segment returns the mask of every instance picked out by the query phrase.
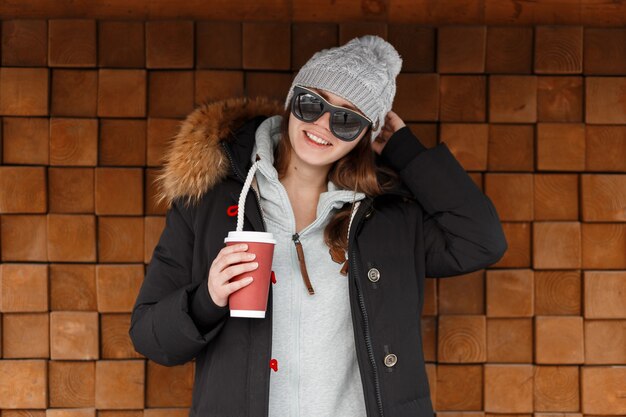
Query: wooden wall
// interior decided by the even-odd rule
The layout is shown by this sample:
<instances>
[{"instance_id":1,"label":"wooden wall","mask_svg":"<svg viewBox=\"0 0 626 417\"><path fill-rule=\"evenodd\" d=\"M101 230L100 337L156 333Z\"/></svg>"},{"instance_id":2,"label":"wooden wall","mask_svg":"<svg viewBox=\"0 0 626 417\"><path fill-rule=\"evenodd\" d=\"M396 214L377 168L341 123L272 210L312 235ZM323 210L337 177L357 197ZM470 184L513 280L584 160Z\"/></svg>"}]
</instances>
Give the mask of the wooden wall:
<instances>
[{"instance_id":1,"label":"wooden wall","mask_svg":"<svg viewBox=\"0 0 626 417\"><path fill-rule=\"evenodd\" d=\"M500 13L502 25L475 23L470 5L454 12L435 2L419 3L435 14L422 17L460 19L467 9L467 20L441 25L388 22L284 22L276 0L258 7L260 15L276 17L271 21L245 21L254 6L247 5L237 21L212 20L6 19L1 22L0 113L1 128L0 181L0 416L66 416L139 417L186 416L191 399L193 363L167 369L136 354L128 337L131 308L164 222L164 208L154 204L152 183L165 143L176 131L179 121L200 102L236 95L266 95L284 100L294 72L316 51L367 33L379 34L394 44L404 59L394 108L429 148L443 140L497 207L510 247L501 261L487 269L453 279L427 280L423 326L425 353L435 408L441 417L522 417L626 415L626 28L603 25L620 21L610 10L624 11L621 1L595 8L598 25L581 25L581 2L564 16L535 10L555 10L559 2L529 3L480 1ZM152 17L151 2L112 2L96 12L119 18L126 12ZM509 24L504 5L523 4L516 23L530 19L565 20L566 25ZM38 14L84 16L85 7L52 9L41 1ZM18 2L4 2L3 11L36 18ZM384 13L397 17L407 2L397 2ZM177 9L165 4L159 17L168 16ZM312 2L293 3L293 13L302 6L312 10Z\"/></svg>"}]
</instances>

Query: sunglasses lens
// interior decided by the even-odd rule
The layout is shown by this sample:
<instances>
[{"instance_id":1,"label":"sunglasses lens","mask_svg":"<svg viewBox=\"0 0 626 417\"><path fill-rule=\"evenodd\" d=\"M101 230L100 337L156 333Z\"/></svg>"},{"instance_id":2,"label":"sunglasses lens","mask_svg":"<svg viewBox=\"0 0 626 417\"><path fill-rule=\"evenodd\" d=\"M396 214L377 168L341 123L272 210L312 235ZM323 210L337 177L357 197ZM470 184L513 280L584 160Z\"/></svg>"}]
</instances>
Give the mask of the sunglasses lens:
<instances>
[{"instance_id":1,"label":"sunglasses lens","mask_svg":"<svg viewBox=\"0 0 626 417\"><path fill-rule=\"evenodd\" d=\"M323 103L318 99L312 95L304 93L300 93L296 98L294 104L294 111L297 116L307 121L312 121L317 119L321 114L323 107Z\"/></svg>"},{"instance_id":2,"label":"sunglasses lens","mask_svg":"<svg viewBox=\"0 0 626 417\"><path fill-rule=\"evenodd\" d=\"M361 129L361 123L359 119L353 114L346 112L340 111L336 111L331 120L331 127L335 135L342 139L351 139L357 136Z\"/></svg>"}]
</instances>

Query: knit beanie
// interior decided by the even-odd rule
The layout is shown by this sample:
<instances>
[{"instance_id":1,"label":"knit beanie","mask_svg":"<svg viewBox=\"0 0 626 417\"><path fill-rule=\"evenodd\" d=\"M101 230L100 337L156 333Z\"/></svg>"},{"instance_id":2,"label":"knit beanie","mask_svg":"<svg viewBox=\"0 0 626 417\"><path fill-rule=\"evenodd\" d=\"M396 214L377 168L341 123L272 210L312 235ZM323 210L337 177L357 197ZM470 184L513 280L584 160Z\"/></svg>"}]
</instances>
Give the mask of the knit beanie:
<instances>
[{"instance_id":1,"label":"knit beanie","mask_svg":"<svg viewBox=\"0 0 626 417\"><path fill-rule=\"evenodd\" d=\"M293 86L298 85L325 90L337 95L352 103L373 122L370 141L374 140L380 132L385 122L386 115L391 109L396 90L396 77L400 72L402 64L402 58L392 45L377 35L366 35L351 40L342 46L322 50L315 53L298 72L293 81L285 103L285 110L290 106L293 93Z\"/></svg>"}]
</instances>

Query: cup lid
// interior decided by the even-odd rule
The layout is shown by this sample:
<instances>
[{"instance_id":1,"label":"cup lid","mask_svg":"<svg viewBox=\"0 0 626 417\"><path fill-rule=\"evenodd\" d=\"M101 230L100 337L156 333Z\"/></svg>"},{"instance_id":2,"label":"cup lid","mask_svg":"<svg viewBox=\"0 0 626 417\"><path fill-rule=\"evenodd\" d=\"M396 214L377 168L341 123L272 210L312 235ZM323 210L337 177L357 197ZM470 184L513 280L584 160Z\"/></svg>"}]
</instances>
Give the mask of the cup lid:
<instances>
[{"instance_id":1,"label":"cup lid","mask_svg":"<svg viewBox=\"0 0 626 417\"><path fill-rule=\"evenodd\" d=\"M252 242L267 243L276 244L276 240L274 239L273 234L269 232L247 231L230 231L228 235L224 240L225 243L230 242Z\"/></svg>"}]
</instances>

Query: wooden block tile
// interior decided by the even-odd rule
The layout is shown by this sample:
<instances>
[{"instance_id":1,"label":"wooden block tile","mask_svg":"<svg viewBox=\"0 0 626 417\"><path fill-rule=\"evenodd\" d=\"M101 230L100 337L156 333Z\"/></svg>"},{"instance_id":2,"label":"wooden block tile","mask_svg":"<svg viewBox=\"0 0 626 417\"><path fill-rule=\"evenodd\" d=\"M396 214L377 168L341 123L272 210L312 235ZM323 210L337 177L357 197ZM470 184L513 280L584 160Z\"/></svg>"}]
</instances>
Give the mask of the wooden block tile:
<instances>
[{"instance_id":1,"label":"wooden block tile","mask_svg":"<svg viewBox=\"0 0 626 417\"><path fill-rule=\"evenodd\" d=\"M166 367L149 360L147 361L146 404L147 407L188 407L191 405L194 371L194 365L190 362L182 365L170 367Z\"/></svg>"},{"instance_id":2,"label":"wooden block tile","mask_svg":"<svg viewBox=\"0 0 626 417\"><path fill-rule=\"evenodd\" d=\"M581 123L539 123L537 126L537 170L572 171L584 171L585 167L585 124Z\"/></svg>"},{"instance_id":3,"label":"wooden block tile","mask_svg":"<svg viewBox=\"0 0 626 417\"><path fill-rule=\"evenodd\" d=\"M243 48L243 69L289 70L291 66L291 58L290 54L291 48L291 27L290 23L282 22L243 22L242 32Z\"/></svg>"},{"instance_id":4,"label":"wooden block tile","mask_svg":"<svg viewBox=\"0 0 626 417\"><path fill-rule=\"evenodd\" d=\"M98 124L98 119L56 118L50 118L50 165L81 166L94 166L97 164Z\"/></svg>"},{"instance_id":5,"label":"wooden block tile","mask_svg":"<svg viewBox=\"0 0 626 417\"><path fill-rule=\"evenodd\" d=\"M48 191L49 213L71 213L75 214L82 213L94 213L94 168L77 168L69 167L65 168L57 167L50 167L48 170Z\"/></svg>"},{"instance_id":6,"label":"wooden block tile","mask_svg":"<svg viewBox=\"0 0 626 417\"><path fill-rule=\"evenodd\" d=\"M45 168L43 167L5 166L0 168L0 213L45 213L47 210L47 200L46 187Z\"/></svg>"},{"instance_id":7,"label":"wooden block tile","mask_svg":"<svg viewBox=\"0 0 626 417\"><path fill-rule=\"evenodd\" d=\"M145 26L146 40L146 68L192 68L194 64L194 26L193 21L185 20L156 20L154 21L147 21Z\"/></svg>"},{"instance_id":8,"label":"wooden block tile","mask_svg":"<svg viewBox=\"0 0 626 417\"><path fill-rule=\"evenodd\" d=\"M432 404L436 404L437 390L437 386L436 381L437 383L436 372L436 364L426 364L425 366L426 370L426 374L428 382L430 389L430 397Z\"/></svg>"},{"instance_id":9,"label":"wooden block tile","mask_svg":"<svg viewBox=\"0 0 626 417\"><path fill-rule=\"evenodd\" d=\"M83 407L94 407L95 401L95 362L91 361L53 361L49 362L48 372L50 384L50 391L49 406L57 408L64 407L70 407L74 408Z\"/></svg>"},{"instance_id":10,"label":"wooden block tile","mask_svg":"<svg viewBox=\"0 0 626 417\"><path fill-rule=\"evenodd\" d=\"M589 222L598 221L626 221L626 175L585 175L581 175L582 203L582 219Z\"/></svg>"},{"instance_id":11,"label":"wooden block tile","mask_svg":"<svg viewBox=\"0 0 626 417\"><path fill-rule=\"evenodd\" d=\"M489 84L488 88L489 94L489 121L497 123L535 123L537 119L537 77L533 75L493 75L489 77Z\"/></svg>"},{"instance_id":12,"label":"wooden block tile","mask_svg":"<svg viewBox=\"0 0 626 417\"><path fill-rule=\"evenodd\" d=\"M196 68L233 69L240 69L242 65L242 23L237 21L196 21Z\"/></svg>"},{"instance_id":13,"label":"wooden block tile","mask_svg":"<svg viewBox=\"0 0 626 417\"><path fill-rule=\"evenodd\" d=\"M485 285L484 274L485 270L481 270L466 274L461 275L452 280L440 280L438 283L438 290L439 314L473 314L477 315L484 314L484 291Z\"/></svg>"},{"instance_id":14,"label":"wooden block tile","mask_svg":"<svg viewBox=\"0 0 626 417\"><path fill-rule=\"evenodd\" d=\"M591 74L622 75L626 72L626 28L622 27L584 27L584 74Z\"/></svg>"},{"instance_id":15,"label":"wooden block tile","mask_svg":"<svg viewBox=\"0 0 626 417\"><path fill-rule=\"evenodd\" d=\"M487 31L485 26L470 26L443 26L438 28L438 58L437 67L439 73L484 73L485 67L486 43Z\"/></svg>"},{"instance_id":16,"label":"wooden block tile","mask_svg":"<svg viewBox=\"0 0 626 417\"><path fill-rule=\"evenodd\" d=\"M0 218L0 243L2 262L13 261L33 261L44 262L48 260L47 247L47 215L2 215Z\"/></svg>"},{"instance_id":17,"label":"wooden block tile","mask_svg":"<svg viewBox=\"0 0 626 417\"><path fill-rule=\"evenodd\" d=\"M534 310L534 271L529 269L511 269L507 270L486 270L486 282L487 304L486 309L488 317L532 317Z\"/></svg>"},{"instance_id":18,"label":"wooden block tile","mask_svg":"<svg viewBox=\"0 0 626 417\"><path fill-rule=\"evenodd\" d=\"M45 413L45 417L96 417L96 412L95 408L60 408L58 409L47 409Z\"/></svg>"},{"instance_id":19,"label":"wooden block tile","mask_svg":"<svg viewBox=\"0 0 626 417\"><path fill-rule=\"evenodd\" d=\"M426 317L422 316L421 319L421 326L422 346L424 358L425 362L432 362L436 361L437 353L437 317L435 316Z\"/></svg>"},{"instance_id":20,"label":"wooden block tile","mask_svg":"<svg viewBox=\"0 0 626 417\"><path fill-rule=\"evenodd\" d=\"M437 287L437 281L438 280L426 277L424 285L424 302L422 314L426 316L437 315L438 310Z\"/></svg>"},{"instance_id":21,"label":"wooden block tile","mask_svg":"<svg viewBox=\"0 0 626 417\"><path fill-rule=\"evenodd\" d=\"M246 93L248 97L263 96L277 100L281 103L284 103L291 85L293 77L289 74L283 73L261 72L246 72L245 77Z\"/></svg>"},{"instance_id":22,"label":"wooden block tile","mask_svg":"<svg viewBox=\"0 0 626 417\"><path fill-rule=\"evenodd\" d=\"M0 409L45 409L47 406L47 390L48 386L47 371L47 365L45 360L2 360L0 363Z\"/></svg>"},{"instance_id":23,"label":"wooden block tile","mask_svg":"<svg viewBox=\"0 0 626 417\"><path fill-rule=\"evenodd\" d=\"M536 174L533 176L534 182L534 216L535 220L578 220L579 216L578 203L578 175L574 174Z\"/></svg>"},{"instance_id":24,"label":"wooden block tile","mask_svg":"<svg viewBox=\"0 0 626 417\"><path fill-rule=\"evenodd\" d=\"M435 72L435 67L436 33L435 28L415 25L411 24L391 23L387 25L388 38L388 42L392 44L403 59L402 67L402 71L407 72L423 72L430 73Z\"/></svg>"},{"instance_id":25,"label":"wooden block tile","mask_svg":"<svg viewBox=\"0 0 626 417\"><path fill-rule=\"evenodd\" d=\"M25 358L48 358L50 354L49 345L49 316L47 312L44 313L11 313L2 315L2 355L4 359Z\"/></svg>"},{"instance_id":26,"label":"wooden block tile","mask_svg":"<svg viewBox=\"0 0 626 417\"><path fill-rule=\"evenodd\" d=\"M410 123L406 123L406 124L412 132L418 139L422 144L428 148L435 147L438 143L438 123Z\"/></svg>"},{"instance_id":27,"label":"wooden block tile","mask_svg":"<svg viewBox=\"0 0 626 417\"><path fill-rule=\"evenodd\" d=\"M98 71L90 69L54 69L51 73L51 107L50 111L51 115L56 116L95 117L97 112L98 82Z\"/></svg>"},{"instance_id":28,"label":"wooden block tile","mask_svg":"<svg viewBox=\"0 0 626 417\"><path fill-rule=\"evenodd\" d=\"M49 77L47 68L20 68L4 67L0 69L0 90L3 92L0 96L0 115L26 116L43 116L48 115L48 93Z\"/></svg>"},{"instance_id":29,"label":"wooden block tile","mask_svg":"<svg viewBox=\"0 0 626 417\"><path fill-rule=\"evenodd\" d=\"M184 117L193 110L194 88L194 71L151 71L148 75L148 115L151 117Z\"/></svg>"},{"instance_id":30,"label":"wooden block tile","mask_svg":"<svg viewBox=\"0 0 626 417\"><path fill-rule=\"evenodd\" d=\"M149 409L145 409L142 417L187 417L189 413L189 408L153 408Z\"/></svg>"},{"instance_id":31,"label":"wooden block tile","mask_svg":"<svg viewBox=\"0 0 626 417\"><path fill-rule=\"evenodd\" d=\"M95 200L96 214L101 215L139 215L143 214L143 170L140 168L96 168L95 183Z\"/></svg>"},{"instance_id":32,"label":"wooden block tile","mask_svg":"<svg viewBox=\"0 0 626 417\"><path fill-rule=\"evenodd\" d=\"M103 117L145 117L146 113L146 71L139 69L100 69L98 79L98 116Z\"/></svg>"},{"instance_id":33,"label":"wooden block tile","mask_svg":"<svg viewBox=\"0 0 626 417\"><path fill-rule=\"evenodd\" d=\"M375 35L387 40L387 23L380 21L339 21L339 44L343 45L355 38L367 35Z\"/></svg>"},{"instance_id":34,"label":"wooden block tile","mask_svg":"<svg viewBox=\"0 0 626 417\"><path fill-rule=\"evenodd\" d=\"M293 22L291 26L291 68L298 71L316 52L333 47L338 46L338 27L335 23L317 22Z\"/></svg>"},{"instance_id":35,"label":"wooden block tile","mask_svg":"<svg viewBox=\"0 0 626 417\"><path fill-rule=\"evenodd\" d=\"M615 364L626 364L626 325L626 320L584 320L584 332L585 364L597 365L602 364L608 365Z\"/></svg>"},{"instance_id":36,"label":"wooden block tile","mask_svg":"<svg viewBox=\"0 0 626 417\"><path fill-rule=\"evenodd\" d=\"M486 76L444 75L440 79L440 121L469 122L484 122L486 119Z\"/></svg>"},{"instance_id":37,"label":"wooden block tile","mask_svg":"<svg viewBox=\"0 0 626 417\"><path fill-rule=\"evenodd\" d=\"M616 171L621 172L626 171L626 126L602 126L588 125L586 128L586 171Z\"/></svg>"},{"instance_id":38,"label":"wooden block tile","mask_svg":"<svg viewBox=\"0 0 626 417\"><path fill-rule=\"evenodd\" d=\"M95 20L81 19L52 19L48 21L49 36L48 63L50 67L92 67L96 66L96 24Z\"/></svg>"},{"instance_id":39,"label":"wooden block tile","mask_svg":"<svg viewBox=\"0 0 626 417\"><path fill-rule=\"evenodd\" d=\"M437 121L439 117L439 74L434 73L426 74L414 74L402 73L397 76L396 82L397 88L394 100L394 110L405 122L410 121Z\"/></svg>"},{"instance_id":40,"label":"wooden block tile","mask_svg":"<svg viewBox=\"0 0 626 417\"><path fill-rule=\"evenodd\" d=\"M465 170L485 170L487 165L488 141L488 125L480 123L458 123L452 124L448 123L440 125L440 141L445 142L449 149L461 164Z\"/></svg>"},{"instance_id":41,"label":"wooden block tile","mask_svg":"<svg viewBox=\"0 0 626 417\"><path fill-rule=\"evenodd\" d=\"M507 73L528 74L532 72L533 49L533 28L529 26L487 26L487 35L486 62L485 67L487 73Z\"/></svg>"},{"instance_id":42,"label":"wooden block tile","mask_svg":"<svg viewBox=\"0 0 626 417\"><path fill-rule=\"evenodd\" d=\"M626 399L623 394L625 386L626 376L626 367L593 367L581 367L581 410L584 414L615 415L626 414Z\"/></svg>"},{"instance_id":43,"label":"wooden block tile","mask_svg":"<svg viewBox=\"0 0 626 417\"><path fill-rule=\"evenodd\" d=\"M92 262L96 261L95 233L95 216L89 215L49 214L47 234L48 238L48 259L53 262Z\"/></svg>"},{"instance_id":44,"label":"wooden block tile","mask_svg":"<svg viewBox=\"0 0 626 417\"><path fill-rule=\"evenodd\" d=\"M542 76L537 78L537 119L541 122L583 122L583 81L582 77L567 76Z\"/></svg>"},{"instance_id":45,"label":"wooden block tile","mask_svg":"<svg viewBox=\"0 0 626 417\"><path fill-rule=\"evenodd\" d=\"M537 222L533 223L533 267L540 269L575 269L581 267L581 226L580 222L566 221L560 222Z\"/></svg>"},{"instance_id":46,"label":"wooden block tile","mask_svg":"<svg viewBox=\"0 0 626 417\"><path fill-rule=\"evenodd\" d=\"M144 417L144 414L143 410L98 410L98 417Z\"/></svg>"},{"instance_id":47,"label":"wooden block tile","mask_svg":"<svg viewBox=\"0 0 626 417\"><path fill-rule=\"evenodd\" d=\"M144 185L146 206L145 209L145 213L152 215L165 214L167 209L164 201L157 203L157 197L158 187L156 182L156 178L160 171L156 169L147 168L145 175L145 185Z\"/></svg>"},{"instance_id":48,"label":"wooden block tile","mask_svg":"<svg viewBox=\"0 0 626 417\"><path fill-rule=\"evenodd\" d=\"M487 169L491 171L534 171L534 128L531 124L523 125L499 124L489 124L488 155L488 160Z\"/></svg>"},{"instance_id":49,"label":"wooden block tile","mask_svg":"<svg viewBox=\"0 0 626 417\"><path fill-rule=\"evenodd\" d=\"M555 412L574 411L580 411L579 384L579 368L575 366L538 366L535 368L534 389L534 405L535 411Z\"/></svg>"},{"instance_id":50,"label":"wooden block tile","mask_svg":"<svg viewBox=\"0 0 626 417\"><path fill-rule=\"evenodd\" d=\"M3 417L46 417L47 410L10 410L6 410L0 411L0 415Z\"/></svg>"},{"instance_id":51,"label":"wooden block tile","mask_svg":"<svg viewBox=\"0 0 626 417\"><path fill-rule=\"evenodd\" d=\"M99 166L141 166L145 165L146 157L146 121L134 119L132 120L116 119L101 119L100 124L99 147L98 155L99 157Z\"/></svg>"},{"instance_id":52,"label":"wooden block tile","mask_svg":"<svg viewBox=\"0 0 626 417\"><path fill-rule=\"evenodd\" d=\"M460 411L440 411L436 412L436 417L485 417L485 413L481 411L466 411L468 412Z\"/></svg>"},{"instance_id":53,"label":"wooden block tile","mask_svg":"<svg viewBox=\"0 0 626 417\"><path fill-rule=\"evenodd\" d=\"M151 260L154 250L165 226L165 216L144 216L144 263L149 264Z\"/></svg>"},{"instance_id":54,"label":"wooden block tile","mask_svg":"<svg viewBox=\"0 0 626 417\"><path fill-rule=\"evenodd\" d=\"M626 272L622 271L584 271L584 317L588 319L621 319L626 318L626 306L623 295L626 290Z\"/></svg>"},{"instance_id":55,"label":"wooden block tile","mask_svg":"<svg viewBox=\"0 0 626 417\"><path fill-rule=\"evenodd\" d=\"M535 290L535 314L540 315L580 315L582 311L581 301L582 283L581 275L580 271L572 270L567 270L561 271L556 270L552 271L535 271L535 280L534 284Z\"/></svg>"},{"instance_id":56,"label":"wooden block tile","mask_svg":"<svg viewBox=\"0 0 626 417\"><path fill-rule=\"evenodd\" d=\"M100 325L101 335L100 335L102 359L118 359L143 358L145 357L136 351L129 336L129 331L131 319L131 314L109 314L105 313L100 315Z\"/></svg>"},{"instance_id":57,"label":"wooden block tile","mask_svg":"<svg viewBox=\"0 0 626 417\"><path fill-rule=\"evenodd\" d=\"M98 359L99 354L98 335L98 312L56 311L50 312L50 333L51 359L55 360L59 359L76 360L85 360Z\"/></svg>"},{"instance_id":58,"label":"wooden block tile","mask_svg":"<svg viewBox=\"0 0 626 417\"><path fill-rule=\"evenodd\" d=\"M482 410L483 382L483 369L482 365L444 365L442 364L437 366L437 395L435 407L438 411L453 410Z\"/></svg>"},{"instance_id":59,"label":"wooden block tile","mask_svg":"<svg viewBox=\"0 0 626 417\"><path fill-rule=\"evenodd\" d=\"M43 264L5 263L0 265L0 311L5 312L48 312L48 266Z\"/></svg>"},{"instance_id":60,"label":"wooden block tile","mask_svg":"<svg viewBox=\"0 0 626 417\"><path fill-rule=\"evenodd\" d=\"M576 316L559 317L547 316L537 316L535 319L535 363L542 364L579 364L584 362L583 318Z\"/></svg>"},{"instance_id":61,"label":"wooden block tile","mask_svg":"<svg viewBox=\"0 0 626 417\"><path fill-rule=\"evenodd\" d=\"M127 409L144 408L145 364L145 360L103 360L96 362L96 408L101 409Z\"/></svg>"},{"instance_id":62,"label":"wooden block tile","mask_svg":"<svg viewBox=\"0 0 626 417\"><path fill-rule=\"evenodd\" d=\"M2 155L4 164L35 165L47 165L49 160L49 119L45 118L13 117L4 117L2 120Z\"/></svg>"},{"instance_id":63,"label":"wooden block tile","mask_svg":"<svg viewBox=\"0 0 626 417\"><path fill-rule=\"evenodd\" d=\"M583 26L546 26L540 25L535 28L534 72L540 74L576 74L582 72L583 34Z\"/></svg>"},{"instance_id":64,"label":"wooden block tile","mask_svg":"<svg viewBox=\"0 0 626 417\"><path fill-rule=\"evenodd\" d=\"M486 361L486 317L482 315L449 315L440 315L438 319L438 361L441 363L473 363Z\"/></svg>"},{"instance_id":65,"label":"wooden block tile","mask_svg":"<svg viewBox=\"0 0 626 417\"><path fill-rule=\"evenodd\" d=\"M101 67L120 68L144 68L145 64L145 43L144 22L140 21L105 21L98 21L98 65Z\"/></svg>"},{"instance_id":66,"label":"wooden block tile","mask_svg":"<svg viewBox=\"0 0 626 417\"><path fill-rule=\"evenodd\" d=\"M91 264L50 264L50 305L52 311L97 311L97 306L95 275L95 265Z\"/></svg>"},{"instance_id":67,"label":"wooden block tile","mask_svg":"<svg viewBox=\"0 0 626 417\"><path fill-rule=\"evenodd\" d=\"M529 413L533 411L533 394L534 390L533 375L533 365L506 365L486 364L484 367L484 379L485 383L484 402L484 409L486 412L503 413ZM511 389L511 387L516 387L516 389Z\"/></svg>"},{"instance_id":68,"label":"wooden block tile","mask_svg":"<svg viewBox=\"0 0 626 417\"><path fill-rule=\"evenodd\" d=\"M206 70L195 71L194 105L199 105L206 102L210 102L244 95L244 73L240 71Z\"/></svg>"},{"instance_id":69,"label":"wooden block tile","mask_svg":"<svg viewBox=\"0 0 626 417\"><path fill-rule=\"evenodd\" d=\"M143 262L143 257L144 245L143 241L144 235L144 221L142 217L112 216L98 216L98 260L101 262Z\"/></svg>"},{"instance_id":70,"label":"wooden block tile","mask_svg":"<svg viewBox=\"0 0 626 417\"><path fill-rule=\"evenodd\" d=\"M487 318L487 361L491 363L533 363L533 324L531 318Z\"/></svg>"},{"instance_id":71,"label":"wooden block tile","mask_svg":"<svg viewBox=\"0 0 626 417\"><path fill-rule=\"evenodd\" d=\"M2 26L2 66L22 66L43 67L47 65L48 32L47 21L43 19L19 19L15 20L4 20Z\"/></svg>"},{"instance_id":72,"label":"wooden block tile","mask_svg":"<svg viewBox=\"0 0 626 417\"><path fill-rule=\"evenodd\" d=\"M146 160L147 166L161 166L163 163L162 159L168 142L175 136L179 129L180 125L180 121L175 119L147 118L147 153Z\"/></svg>"},{"instance_id":73,"label":"wooden block tile","mask_svg":"<svg viewBox=\"0 0 626 417\"><path fill-rule=\"evenodd\" d=\"M98 311L106 313L129 313L131 312L136 299L144 277L144 266L140 264L138 265L96 265L96 272Z\"/></svg>"},{"instance_id":74,"label":"wooden block tile","mask_svg":"<svg viewBox=\"0 0 626 417\"><path fill-rule=\"evenodd\" d=\"M489 173L485 175L485 192L494 204L501 220L512 221L532 221L534 210L534 183L532 174Z\"/></svg>"},{"instance_id":75,"label":"wooden block tile","mask_svg":"<svg viewBox=\"0 0 626 417\"><path fill-rule=\"evenodd\" d=\"M531 222L502 222L503 230L509 247L501 259L497 263L492 265L492 267L500 268L523 267L531 267Z\"/></svg>"},{"instance_id":76,"label":"wooden block tile","mask_svg":"<svg viewBox=\"0 0 626 417\"><path fill-rule=\"evenodd\" d=\"M585 269L626 269L626 223L582 223L582 267Z\"/></svg>"},{"instance_id":77,"label":"wooden block tile","mask_svg":"<svg viewBox=\"0 0 626 417\"><path fill-rule=\"evenodd\" d=\"M621 92L626 88L626 77L592 77L590 76L585 78L585 122L591 124L622 124L626 123L626 113L623 109L623 96Z\"/></svg>"}]
</instances>

